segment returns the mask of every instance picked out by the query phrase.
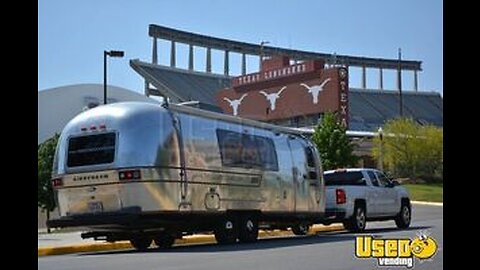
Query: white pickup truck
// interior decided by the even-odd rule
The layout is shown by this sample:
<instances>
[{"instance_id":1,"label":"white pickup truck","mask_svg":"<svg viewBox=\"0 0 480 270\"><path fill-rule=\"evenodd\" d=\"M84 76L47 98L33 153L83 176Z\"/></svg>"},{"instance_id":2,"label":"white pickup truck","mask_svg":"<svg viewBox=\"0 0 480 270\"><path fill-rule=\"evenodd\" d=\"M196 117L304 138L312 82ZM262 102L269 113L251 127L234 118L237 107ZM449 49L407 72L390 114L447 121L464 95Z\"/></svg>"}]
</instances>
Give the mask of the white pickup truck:
<instances>
[{"instance_id":1,"label":"white pickup truck","mask_svg":"<svg viewBox=\"0 0 480 270\"><path fill-rule=\"evenodd\" d=\"M328 225L335 222L342 222L345 228L350 231L356 232L360 232L364 230L368 221L394 220L398 228L408 228L411 221L411 206L408 192L395 181L391 181L383 172L374 169L360 168L353 169L342 169L325 171L324 176L326 188L326 218L323 224Z\"/></svg>"}]
</instances>

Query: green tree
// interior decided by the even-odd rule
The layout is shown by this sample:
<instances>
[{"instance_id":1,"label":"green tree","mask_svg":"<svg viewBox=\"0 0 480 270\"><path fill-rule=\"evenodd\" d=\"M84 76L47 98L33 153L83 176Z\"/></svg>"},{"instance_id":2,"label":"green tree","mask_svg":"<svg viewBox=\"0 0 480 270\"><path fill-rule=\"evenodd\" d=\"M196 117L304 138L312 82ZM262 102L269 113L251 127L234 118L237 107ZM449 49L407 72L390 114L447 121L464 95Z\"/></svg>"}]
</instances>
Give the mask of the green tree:
<instances>
[{"instance_id":1,"label":"green tree","mask_svg":"<svg viewBox=\"0 0 480 270\"><path fill-rule=\"evenodd\" d=\"M50 217L50 212L54 210L55 204L52 185L51 184L51 180L53 164L53 160L55 152L59 137L56 133L53 137L38 145L38 191L37 195L38 201L38 205L41 209L47 213L47 221ZM49 233L51 231L47 228Z\"/></svg>"},{"instance_id":2,"label":"green tree","mask_svg":"<svg viewBox=\"0 0 480 270\"><path fill-rule=\"evenodd\" d=\"M319 151L322 160L323 168L326 170L338 168L355 166L359 158L353 154L355 146L346 135L346 128L341 125L337 120L336 116L330 112L324 114L322 121L315 129L312 139Z\"/></svg>"},{"instance_id":3,"label":"green tree","mask_svg":"<svg viewBox=\"0 0 480 270\"><path fill-rule=\"evenodd\" d=\"M430 125L423 126L410 118L399 118L388 121L383 128L383 135L382 140L378 137L374 139L373 156L378 161L383 156L383 162L386 168L397 177L422 178L429 180L442 177L443 169L443 129Z\"/></svg>"}]
</instances>

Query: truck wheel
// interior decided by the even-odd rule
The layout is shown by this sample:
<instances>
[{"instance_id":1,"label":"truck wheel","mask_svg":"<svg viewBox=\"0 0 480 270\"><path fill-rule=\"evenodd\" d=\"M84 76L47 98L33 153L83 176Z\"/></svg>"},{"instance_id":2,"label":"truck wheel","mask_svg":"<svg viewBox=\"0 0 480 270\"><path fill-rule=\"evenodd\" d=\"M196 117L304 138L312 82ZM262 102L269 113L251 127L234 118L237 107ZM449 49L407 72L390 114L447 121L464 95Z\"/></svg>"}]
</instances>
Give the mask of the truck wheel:
<instances>
[{"instance_id":1,"label":"truck wheel","mask_svg":"<svg viewBox=\"0 0 480 270\"><path fill-rule=\"evenodd\" d=\"M253 215L245 215L241 217L239 225L239 233L238 237L240 242L245 243L254 242L257 240L258 236L258 222L257 218Z\"/></svg>"},{"instance_id":2,"label":"truck wheel","mask_svg":"<svg viewBox=\"0 0 480 270\"><path fill-rule=\"evenodd\" d=\"M160 234L154 237L154 241L158 248L163 249L169 248L173 245L175 241L175 237L173 235L165 233L161 234Z\"/></svg>"},{"instance_id":3,"label":"truck wheel","mask_svg":"<svg viewBox=\"0 0 480 270\"><path fill-rule=\"evenodd\" d=\"M215 227L214 233L216 240L219 244L230 244L235 243L237 238L238 238L238 227L236 218L232 215L229 215L219 221L216 228Z\"/></svg>"},{"instance_id":4,"label":"truck wheel","mask_svg":"<svg viewBox=\"0 0 480 270\"><path fill-rule=\"evenodd\" d=\"M402 202L402 204L401 209L399 213L395 218L395 222L397 227L401 229L404 229L409 227L411 220L411 207L409 202Z\"/></svg>"},{"instance_id":5,"label":"truck wheel","mask_svg":"<svg viewBox=\"0 0 480 270\"><path fill-rule=\"evenodd\" d=\"M354 232L361 232L365 230L366 224L366 213L364 207L361 205L356 205L352 217L347 220L343 222L344 227L349 231Z\"/></svg>"},{"instance_id":6,"label":"truck wheel","mask_svg":"<svg viewBox=\"0 0 480 270\"><path fill-rule=\"evenodd\" d=\"M152 240L153 239L143 236L138 236L131 239L130 240L131 245L136 249L140 251L144 251L148 249L148 247L150 247Z\"/></svg>"},{"instance_id":7,"label":"truck wheel","mask_svg":"<svg viewBox=\"0 0 480 270\"><path fill-rule=\"evenodd\" d=\"M306 235L308 233L310 226L307 224L296 224L291 227L292 232L296 235Z\"/></svg>"}]
</instances>

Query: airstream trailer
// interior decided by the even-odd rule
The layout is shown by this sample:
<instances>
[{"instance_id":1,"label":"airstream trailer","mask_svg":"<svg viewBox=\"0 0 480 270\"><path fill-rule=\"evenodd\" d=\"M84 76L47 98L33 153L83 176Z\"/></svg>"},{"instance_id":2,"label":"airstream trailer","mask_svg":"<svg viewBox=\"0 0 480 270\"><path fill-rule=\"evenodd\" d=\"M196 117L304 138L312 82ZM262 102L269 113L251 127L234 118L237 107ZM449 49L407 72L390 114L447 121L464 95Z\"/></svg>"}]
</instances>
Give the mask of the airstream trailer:
<instances>
[{"instance_id":1,"label":"airstream trailer","mask_svg":"<svg viewBox=\"0 0 480 270\"><path fill-rule=\"evenodd\" d=\"M251 242L257 239L259 228L291 228L295 234L306 234L310 225L322 221L325 205L323 174L319 155L315 147L299 131L255 121L174 104L154 104L135 102L123 102L97 107L79 114L66 125L60 137L55 156L52 181L60 214L60 218L48 221L50 227L85 227L89 229L82 237L108 241L129 240L136 249L147 249L153 242L160 247L168 247L184 235L200 232L213 232L218 243Z\"/></svg>"}]
</instances>

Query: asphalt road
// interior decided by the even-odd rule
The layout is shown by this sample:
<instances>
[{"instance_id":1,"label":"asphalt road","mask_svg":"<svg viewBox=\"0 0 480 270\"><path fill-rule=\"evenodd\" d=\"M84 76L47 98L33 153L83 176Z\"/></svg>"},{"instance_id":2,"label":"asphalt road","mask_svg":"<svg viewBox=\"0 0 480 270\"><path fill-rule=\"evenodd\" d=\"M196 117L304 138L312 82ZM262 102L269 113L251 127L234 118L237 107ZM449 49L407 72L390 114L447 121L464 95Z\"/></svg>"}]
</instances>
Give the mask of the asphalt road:
<instances>
[{"instance_id":1,"label":"asphalt road","mask_svg":"<svg viewBox=\"0 0 480 270\"><path fill-rule=\"evenodd\" d=\"M110 269L114 270L133 269L143 270L150 269L206 269L210 270L215 269L241 270L250 269L272 269L276 270L285 269L378 269L376 258L358 259L354 256L355 244L355 234L344 232L334 232L301 237L289 237L262 239L255 243L224 246L213 244L177 247L164 251L152 249L146 252L140 252L129 250L38 257L38 269ZM421 261L414 259L415 263L414 269L443 269L443 207L414 205L412 225L408 230L397 230L393 221L383 222L369 222L365 234L383 238L415 238L418 231L425 231L438 242L439 249L433 259ZM379 269L408 269L404 267L382 267Z\"/></svg>"}]
</instances>

